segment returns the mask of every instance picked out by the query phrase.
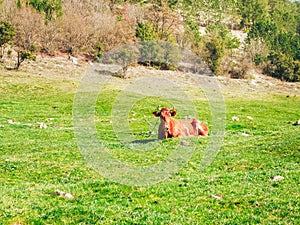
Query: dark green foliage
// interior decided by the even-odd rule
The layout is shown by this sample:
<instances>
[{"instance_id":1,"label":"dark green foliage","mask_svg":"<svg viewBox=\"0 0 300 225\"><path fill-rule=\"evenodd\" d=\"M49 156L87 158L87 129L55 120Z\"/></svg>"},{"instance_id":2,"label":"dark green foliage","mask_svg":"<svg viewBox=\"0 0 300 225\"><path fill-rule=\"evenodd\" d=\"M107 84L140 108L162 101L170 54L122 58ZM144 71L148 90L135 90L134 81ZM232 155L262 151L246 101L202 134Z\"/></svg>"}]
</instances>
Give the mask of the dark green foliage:
<instances>
[{"instance_id":1,"label":"dark green foliage","mask_svg":"<svg viewBox=\"0 0 300 225\"><path fill-rule=\"evenodd\" d=\"M261 21L254 24L251 29L248 35L248 39L257 39L262 38L267 44L271 51L269 54L266 67L264 68L264 72L274 77L278 78L282 80L291 81L299 81L299 71L300 49L300 35L296 33L287 32L283 30L278 28L278 25L273 22ZM256 55L254 59L255 64L258 65L264 61L259 55Z\"/></svg>"},{"instance_id":2,"label":"dark green foliage","mask_svg":"<svg viewBox=\"0 0 300 225\"><path fill-rule=\"evenodd\" d=\"M294 34L287 32L281 32L277 34L274 39L273 48L274 50L288 55L292 57L292 58L296 60L300 60L300 35L298 34Z\"/></svg>"},{"instance_id":3,"label":"dark green foliage","mask_svg":"<svg viewBox=\"0 0 300 225\"><path fill-rule=\"evenodd\" d=\"M270 75L279 79L293 82L298 81L300 81L300 65L299 61L294 60L293 58L285 54L278 52L271 52L271 53L268 57L268 62L269 62L265 69L265 72Z\"/></svg>"},{"instance_id":4,"label":"dark green foliage","mask_svg":"<svg viewBox=\"0 0 300 225\"><path fill-rule=\"evenodd\" d=\"M141 42L140 53L140 57L139 62L148 66L153 66L163 70L167 69L174 69L177 67L178 63L180 60L180 52L179 48L176 44L169 42L147 41L143 41L145 42Z\"/></svg>"},{"instance_id":5,"label":"dark green foliage","mask_svg":"<svg viewBox=\"0 0 300 225\"><path fill-rule=\"evenodd\" d=\"M272 42L272 40L278 31L276 24L272 23L274 22L266 21L260 21L255 23L254 23L250 30L248 34L248 38L249 40L252 39L262 38L269 44L273 43Z\"/></svg>"},{"instance_id":6,"label":"dark green foliage","mask_svg":"<svg viewBox=\"0 0 300 225\"><path fill-rule=\"evenodd\" d=\"M36 56L35 56L33 51L27 50L22 51L18 52L18 54L16 66L17 71L21 65L21 63L25 61L26 60L31 60L35 61L36 60Z\"/></svg>"},{"instance_id":7,"label":"dark green foliage","mask_svg":"<svg viewBox=\"0 0 300 225\"><path fill-rule=\"evenodd\" d=\"M94 48L93 56L95 60L99 61L103 55L103 45L100 43L96 43L96 46Z\"/></svg>"},{"instance_id":8,"label":"dark green foliage","mask_svg":"<svg viewBox=\"0 0 300 225\"><path fill-rule=\"evenodd\" d=\"M217 74L218 74L220 70L220 66L222 59L226 52L226 50L235 49L233 48L238 48L240 44L238 39L237 38L232 36L231 32L225 26L221 24L212 24L206 28L207 34L206 47L209 52L209 55L207 59L208 64L213 72Z\"/></svg>"},{"instance_id":9,"label":"dark green foliage","mask_svg":"<svg viewBox=\"0 0 300 225\"><path fill-rule=\"evenodd\" d=\"M14 26L12 26L10 22L4 21L0 21L0 47L1 47L5 44L11 41L12 41L16 34Z\"/></svg>"},{"instance_id":10,"label":"dark green foliage","mask_svg":"<svg viewBox=\"0 0 300 225\"><path fill-rule=\"evenodd\" d=\"M136 37L140 39L142 41L158 40L158 36L154 27L151 23L147 22L141 22L137 24L136 33Z\"/></svg>"},{"instance_id":11,"label":"dark green foliage","mask_svg":"<svg viewBox=\"0 0 300 225\"><path fill-rule=\"evenodd\" d=\"M299 26L300 18L300 7L299 3L295 2L291 2L290 0L280 0L282 1L274 0L269 0L269 5L270 9L269 13L272 20L276 23L279 28L279 29L283 30L287 32L291 32L293 33L297 31L297 27Z\"/></svg>"},{"instance_id":12,"label":"dark green foliage","mask_svg":"<svg viewBox=\"0 0 300 225\"><path fill-rule=\"evenodd\" d=\"M141 43L140 52L140 62L144 63L149 66L152 65L157 65L161 64L164 60L164 51L157 41L145 41Z\"/></svg>"},{"instance_id":13,"label":"dark green foliage","mask_svg":"<svg viewBox=\"0 0 300 225\"><path fill-rule=\"evenodd\" d=\"M29 2L29 6L30 5L39 12L41 12L45 13L45 16L46 20L51 20L62 15L62 0L30 0Z\"/></svg>"},{"instance_id":14,"label":"dark green foliage","mask_svg":"<svg viewBox=\"0 0 300 225\"><path fill-rule=\"evenodd\" d=\"M263 54L257 53L254 55L254 59L253 60L256 66L257 66L266 61L268 59L262 55Z\"/></svg>"},{"instance_id":15,"label":"dark green foliage","mask_svg":"<svg viewBox=\"0 0 300 225\"><path fill-rule=\"evenodd\" d=\"M250 27L255 23L260 21L264 21L267 17L268 16L267 7L267 1L265 0L243 0L241 1L240 12L242 18L241 23L242 28L243 27Z\"/></svg>"},{"instance_id":16,"label":"dark green foliage","mask_svg":"<svg viewBox=\"0 0 300 225\"><path fill-rule=\"evenodd\" d=\"M179 47L175 44L171 42L165 42L164 45L165 52L164 55L164 62L165 68L162 69L169 69L176 68L180 59L180 52Z\"/></svg>"},{"instance_id":17,"label":"dark green foliage","mask_svg":"<svg viewBox=\"0 0 300 225\"><path fill-rule=\"evenodd\" d=\"M190 33L195 44L196 45L198 45L202 39L202 37L199 31L200 28L198 24L189 16L186 17L185 26L186 32Z\"/></svg>"},{"instance_id":18,"label":"dark green foliage","mask_svg":"<svg viewBox=\"0 0 300 225\"><path fill-rule=\"evenodd\" d=\"M17 3L17 7L20 8L22 7L21 0L18 0Z\"/></svg>"},{"instance_id":19,"label":"dark green foliage","mask_svg":"<svg viewBox=\"0 0 300 225\"><path fill-rule=\"evenodd\" d=\"M125 77L127 70L129 65L134 64L136 61L136 56L135 52L129 49L124 48L114 53L112 57L112 60L116 63L120 64L122 67L122 76Z\"/></svg>"},{"instance_id":20,"label":"dark green foliage","mask_svg":"<svg viewBox=\"0 0 300 225\"><path fill-rule=\"evenodd\" d=\"M218 71L219 71L222 58L224 56L225 52L225 45L223 41L220 37L215 37L206 43L206 48L207 48L209 52L209 56L207 60L209 66L213 73L218 73Z\"/></svg>"}]
</instances>

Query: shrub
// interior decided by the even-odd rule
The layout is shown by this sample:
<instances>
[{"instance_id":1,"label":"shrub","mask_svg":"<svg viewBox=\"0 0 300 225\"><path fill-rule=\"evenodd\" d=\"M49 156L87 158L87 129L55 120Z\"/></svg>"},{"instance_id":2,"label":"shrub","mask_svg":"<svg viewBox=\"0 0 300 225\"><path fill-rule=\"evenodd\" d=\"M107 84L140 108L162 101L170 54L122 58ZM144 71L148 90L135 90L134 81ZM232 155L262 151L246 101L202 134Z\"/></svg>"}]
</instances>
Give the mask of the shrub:
<instances>
[{"instance_id":1,"label":"shrub","mask_svg":"<svg viewBox=\"0 0 300 225\"><path fill-rule=\"evenodd\" d=\"M158 36L154 27L150 22L140 22L137 24L136 33L136 37L140 39L141 41L145 41L158 40Z\"/></svg>"},{"instance_id":2,"label":"shrub","mask_svg":"<svg viewBox=\"0 0 300 225\"><path fill-rule=\"evenodd\" d=\"M299 81L299 73L298 66L300 58L300 34L294 34L281 30L279 30L276 24L266 21L262 21L254 24L249 33L248 38L252 40L259 40L263 39L266 44L270 50L267 54L267 56L260 54L255 54L253 58L256 65L266 61L266 65L264 66L263 71L268 75L278 78L282 80L291 81Z\"/></svg>"},{"instance_id":3,"label":"shrub","mask_svg":"<svg viewBox=\"0 0 300 225\"><path fill-rule=\"evenodd\" d=\"M178 46L174 43L169 42L149 41L143 41L145 42L141 42L140 51L140 55L139 62L148 66L153 66L159 69L167 70L172 69L174 69L178 67L178 63L180 60L180 51Z\"/></svg>"},{"instance_id":4,"label":"shrub","mask_svg":"<svg viewBox=\"0 0 300 225\"><path fill-rule=\"evenodd\" d=\"M18 53L16 66L15 70L16 69L18 70L21 64L22 63L26 60L34 60L35 62L36 58L36 57L33 51L25 50L24 51L20 51L16 52Z\"/></svg>"},{"instance_id":5,"label":"shrub","mask_svg":"<svg viewBox=\"0 0 300 225\"><path fill-rule=\"evenodd\" d=\"M145 41L141 42L140 53L140 57L139 62L144 63L149 66L160 65L163 63L164 59L164 51L157 41L152 40L150 41Z\"/></svg>"},{"instance_id":6,"label":"shrub","mask_svg":"<svg viewBox=\"0 0 300 225\"><path fill-rule=\"evenodd\" d=\"M300 65L299 61L294 60L293 58L285 54L273 51L272 51L268 57L268 63L266 67L264 68L264 72L274 77L279 79L293 82L300 81L300 74L299 65Z\"/></svg>"},{"instance_id":7,"label":"shrub","mask_svg":"<svg viewBox=\"0 0 300 225\"><path fill-rule=\"evenodd\" d=\"M30 0L28 4L30 5L39 12L41 12L45 14L45 19L47 20L51 20L56 17L60 17L62 14L62 0Z\"/></svg>"},{"instance_id":8,"label":"shrub","mask_svg":"<svg viewBox=\"0 0 300 225\"><path fill-rule=\"evenodd\" d=\"M209 53L209 57L207 58L207 62L213 73L218 74L220 70L220 66L222 58L225 54L225 46L223 40L219 37L215 37L211 39L206 43L206 48L208 49Z\"/></svg>"},{"instance_id":9,"label":"shrub","mask_svg":"<svg viewBox=\"0 0 300 225\"><path fill-rule=\"evenodd\" d=\"M206 58L206 60L213 73L218 74L222 73L221 72L221 68L220 67L222 60L222 59L226 54L228 52L235 48L238 48L240 44L239 40L235 37L233 37L231 33L225 25L221 24L212 24L206 28L207 34L205 38L205 46L208 51L208 55Z\"/></svg>"},{"instance_id":10,"label":"shrub","mask_svg":"<svg viewBox=\"0 0 300 225\"><path fill-rule=\"evenodd\" d=\"M16 34L14 26L9 22L5 21L0 21L0 47L4 46L3 45L8 43L12 41L14 38Z\"/></svg>"},{"instance_id":11,"label":"shrub","mask_svg":"<svg viewBox=\"0 0 300 225\"><path fill-rule=\"evenodd\" d=\"M98 61L100 60L103 55L103 46L102 44L98 42L97 44L96 42L93 53L93 58Z\"/></svg>"}]
</instances>

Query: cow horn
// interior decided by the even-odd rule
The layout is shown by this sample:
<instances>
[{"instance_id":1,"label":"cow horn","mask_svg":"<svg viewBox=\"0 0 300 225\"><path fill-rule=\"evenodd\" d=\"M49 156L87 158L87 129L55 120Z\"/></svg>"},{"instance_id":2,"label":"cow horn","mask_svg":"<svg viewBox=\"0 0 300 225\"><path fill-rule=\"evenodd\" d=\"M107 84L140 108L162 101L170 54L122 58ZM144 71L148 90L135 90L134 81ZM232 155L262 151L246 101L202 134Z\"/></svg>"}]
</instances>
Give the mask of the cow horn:
<instances>
[{"instance_id":1,"label":"cow horn","mask_svg":"<svg viewBox=\"0 0 300 225\"><path fill-rule=\"evenodd\" d=\"M161 111L161 107L160 104L157 108L157 110Z\"/></svg>"}]
</instances>

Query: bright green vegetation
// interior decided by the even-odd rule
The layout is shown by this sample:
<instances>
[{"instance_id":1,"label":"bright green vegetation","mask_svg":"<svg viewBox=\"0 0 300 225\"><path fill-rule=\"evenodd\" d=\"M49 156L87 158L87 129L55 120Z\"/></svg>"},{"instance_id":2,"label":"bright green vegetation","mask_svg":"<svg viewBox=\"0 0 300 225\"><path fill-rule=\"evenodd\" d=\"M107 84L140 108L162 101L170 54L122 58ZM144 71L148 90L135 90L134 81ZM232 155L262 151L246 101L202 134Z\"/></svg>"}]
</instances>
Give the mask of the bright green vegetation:
<instances>
[{"instance_id":1,"label":"bright green vegetation","mask_svg":"<svg viewBox=\"0 0 300 225\"><path fill-rule=\"evenodd\" d=\"M226 134L223 146L212 164L204 172L199 169L202 156L209 138L200 138L201 146L194 153L191 159L175 174L165 181L151 186L135 187L118 184L103 177L88 166L78 150L72 127L72 106L76 85L71 81L30 77L20 72L15 72L11 75L0 77L0 224L12 224L18 222L22 224L300 224L299 186L300 158L300 127L287 123L299 119L300 111L299 104L300 100L299 96L266 95L230 98L225 96L227 116ZM116 141L110 122L110 112L113 102L119 91L106 89L100 96L96 108L96 123L99 134L99 139L105 142L111 152L120 159L136 164L153 164L167 156L167 152L179 143L177 139L164 140L161 145L167 151L152 150L135 154L126 149ZM154 124L156 120L151 114L160 101L156 98L148 98L143 101L138 101L133 107L135 121L130 125L133 131L148 131L148 126L143 117ZM27 126L15 124L8 124L7 119L23 124L44 122L49 126L45 129L41 129L37 126ZM77 196L71 200L51 194L56 190L61 190ZM195 104L201 113L207 111L206 102L196 100ZM269 182L276 175L284 176L284 180L276 182ZM238 116L240 121L231 121L232 116ZM207 113L199 117L210 120ZM136 135L140 140L146 137ZM242 136L243 132L250 136ZM252 121L247 116L253 117Z\"/></svg>"}]
</instances>

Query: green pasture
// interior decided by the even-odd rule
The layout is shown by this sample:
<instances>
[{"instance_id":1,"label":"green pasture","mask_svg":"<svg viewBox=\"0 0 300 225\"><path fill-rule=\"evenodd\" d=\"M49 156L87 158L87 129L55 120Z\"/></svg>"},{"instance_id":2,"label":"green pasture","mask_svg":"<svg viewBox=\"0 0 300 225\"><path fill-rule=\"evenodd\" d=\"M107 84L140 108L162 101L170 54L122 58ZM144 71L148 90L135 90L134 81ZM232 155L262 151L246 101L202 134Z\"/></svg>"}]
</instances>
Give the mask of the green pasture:
<instances>
[{"instance_id":1,"label":"green pasture","mask_svg":"<svg viewBox=\"0 0 300 225\"><path fill-rule=\"evenodd\" d=\"M112 125L111 112L114 100L121 91L109 86L100 93L95 109L95 123L98 134L98 139L115 158L136 166L153 165L164 160L177 147L197 143L197 148L187 162L176 172L170 174L169 178L155 184L143 186L136 186L121 184L102 175L90 167L79 151L73 129L72 115L73 99L79 82L55 78L44 78L20 72L13 72L6 76L1 71L0 80L0 224L161 224L300 224L300 126L292 126L291 122L300 119L300 97L291 94L288 98L284 95L264 94L239 97L224 96L226 108L226 131L222 147L209 167L201 170L201 161L210 137L179 139L170 139L158 142L154 141L157 135L150 132L157 126L158 119L153 117L152 113L158 105L170 104L165 99L148 97L135 103L128 115L130 130L135 137L139 145L159 144L159 148L153 148L148 151L129 150L123 143L119 142ZM196 99L194 103L199 117L211 127L211 118L207 101ZM52 194L57 190L70 193L75 197L70 199ZM283 176L283 180L270 182L276 176ZM40 128L38 122L46 123L47 128ZM232 119L234 116L239 118L238 122Z\"/></svg>"}]
</instances>

